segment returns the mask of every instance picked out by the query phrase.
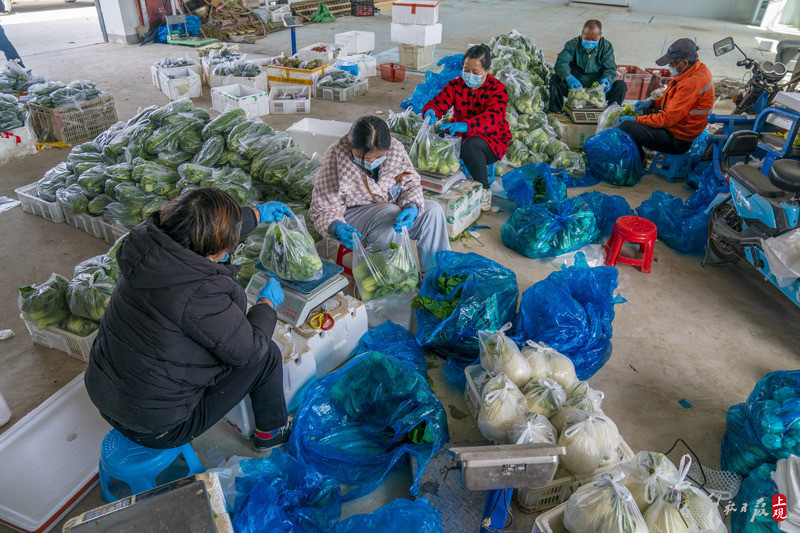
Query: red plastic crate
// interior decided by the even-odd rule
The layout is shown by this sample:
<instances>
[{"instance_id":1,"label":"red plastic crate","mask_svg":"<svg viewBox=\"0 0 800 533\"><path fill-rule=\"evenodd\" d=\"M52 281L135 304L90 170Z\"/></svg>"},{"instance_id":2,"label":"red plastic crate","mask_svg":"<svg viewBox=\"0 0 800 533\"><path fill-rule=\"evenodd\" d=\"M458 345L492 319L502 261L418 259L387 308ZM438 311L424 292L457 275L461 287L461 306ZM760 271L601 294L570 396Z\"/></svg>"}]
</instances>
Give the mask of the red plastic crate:
<instances>
[{"instance_id":1,"label":"red plastic crate","mask_svg":"<svg viewBox=\"0 0 800 533\"><path fill-rule=\"evenodd\" d=\"M371 0L367 2L361 2L359 1L351 3L351 15L359 17L368 16L374 16L374 4Z\"/></svg>"},{"instance_id":2,"label":"red plastic crate","mask_svg":"<svg viewBox=\"0 0 800 533\"><path fill-rule=\"evenodd\" d=\"M668 68L646 68L645 70L653 75L647 93L647 97L655 90L661 87L665 87L674 78Z\"/></svg>"},{"instance_id":3,"label":"red plastic crate","mask_svg":"<svg viewBox=\"0 0 800 533\"><path fill-rule=\"evenodd\" d=\"M627 87L627 94L626 98L640 100L646 98L653 74L639 67L627 65L617 65L618 75L617 79L625 80Z\"/></svg>"},{"instance_id":4,"label":"red plastic crate","mask_svg":"<svg viewBox=\"0 0 800 533\"><path fill-rule=\"evenodd\" d=\"M397 63L384 63L380 64L381 78L384 80L392 82L400 82L404 81L406 68L405 66Z\"/></svg>"}]
</instances>

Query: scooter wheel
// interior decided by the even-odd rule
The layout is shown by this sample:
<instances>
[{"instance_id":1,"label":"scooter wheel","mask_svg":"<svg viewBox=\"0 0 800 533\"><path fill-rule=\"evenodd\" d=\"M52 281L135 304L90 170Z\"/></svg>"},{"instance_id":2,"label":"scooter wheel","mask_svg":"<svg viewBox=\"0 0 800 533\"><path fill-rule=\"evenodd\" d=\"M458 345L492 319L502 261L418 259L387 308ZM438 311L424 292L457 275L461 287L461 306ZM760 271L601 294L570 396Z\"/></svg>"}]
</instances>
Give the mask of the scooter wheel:
<instances>
[{"instance_id":1,"label":"scooter wheel","mask_svg":"<svg viewBox=\"0 0 800 533\"><path fill-rule=\"evenodd\" d=\"M708 247L714 261L718 262L735 263L745 254L743 249L731 246L727 243L719 242L713 237L714 233L713 229L715 224L719 221L734 230L738 232L742 230L742 221L738 214L733 206L727 203L722 203L714 208L710 215L708 225Z\"/></svg>"}]
</instances>

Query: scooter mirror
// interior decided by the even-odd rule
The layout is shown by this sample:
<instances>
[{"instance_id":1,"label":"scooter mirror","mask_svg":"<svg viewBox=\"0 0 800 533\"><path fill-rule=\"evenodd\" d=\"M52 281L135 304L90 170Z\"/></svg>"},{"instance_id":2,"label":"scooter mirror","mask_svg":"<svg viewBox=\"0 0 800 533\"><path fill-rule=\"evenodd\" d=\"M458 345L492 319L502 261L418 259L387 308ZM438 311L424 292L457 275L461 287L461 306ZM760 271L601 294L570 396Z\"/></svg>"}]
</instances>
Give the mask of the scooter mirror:
<instances>
[{"instance_id":1,"label":"scooter mirror","mask_svg":"<svg viewBox=\"0 0 800 533\"><path fill-rule=\"evenodd\" d=\"M718 57L727 53L734 50L735 46L734 41L732 37L727 37L713 44L714 55Z\"/></svg>"}]
</instances>

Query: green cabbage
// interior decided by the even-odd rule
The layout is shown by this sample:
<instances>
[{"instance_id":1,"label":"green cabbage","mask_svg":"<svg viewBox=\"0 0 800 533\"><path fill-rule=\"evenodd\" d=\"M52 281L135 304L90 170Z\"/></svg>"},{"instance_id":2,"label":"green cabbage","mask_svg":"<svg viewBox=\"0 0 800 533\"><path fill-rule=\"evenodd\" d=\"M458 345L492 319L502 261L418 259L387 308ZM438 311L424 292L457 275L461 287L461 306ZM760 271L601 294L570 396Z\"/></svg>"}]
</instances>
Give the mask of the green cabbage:
<instances>
[{"instance_id":1,"label":"green cabbage","mask_svg":"<svg viewBox=\"0 0 800 533\"><path fill-rule=\"evenodd\" d=\"M101 319L109 302L115 286L115 281L101 272L78 274L69 282L66 294L69 304L70 311L75 315L97 321Z\"/></svg>"},{"instance_id":2,"label":"green cabbage","mask_svg":"<svg viewBox=\"0 0 800 533\"><path fill-rule=\"evenodd\" d=\"M39 286L34 285L19 288L20 294L20 309L25 320L35 323L40 328L44 329L58 324L69 316L69 311L66 296L69 281L62 276L53 273L48 280Z\"/></svg>"}]
</instances>

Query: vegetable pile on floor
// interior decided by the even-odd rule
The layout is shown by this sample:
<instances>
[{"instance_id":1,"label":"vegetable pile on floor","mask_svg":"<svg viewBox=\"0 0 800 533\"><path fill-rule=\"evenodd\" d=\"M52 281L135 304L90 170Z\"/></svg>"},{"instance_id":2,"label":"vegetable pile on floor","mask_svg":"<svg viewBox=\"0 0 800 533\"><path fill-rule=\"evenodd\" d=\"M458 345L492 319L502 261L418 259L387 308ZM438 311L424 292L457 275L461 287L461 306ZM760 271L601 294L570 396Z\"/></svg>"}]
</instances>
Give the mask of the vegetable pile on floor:
<instances>
[{"instance_id":1,"label":"vegetable pile on floor","mask_svg":"<svg viewBox=\"0 0 800 533\"><path fill-rule=\"evenodd\" d=\"M33 75L30 70L26 70L17 63L12 61L7 63L0 75L0 93L15 95L21 95L27 92L32 85L43 83L47 81L44 77Z\"/></svg>"},{"instance_id":2,"label":"vegetable pile on floor","mask_svg":"<svg viewBox=\"0 0 800 533\"><path fill-rule=\"evenodd\" d=\"M27 113L24 105L20 103L16 97L6 94L0 94L0 132L6 132L23 126L27 117Z\"/></svg>"}]
</instances>

